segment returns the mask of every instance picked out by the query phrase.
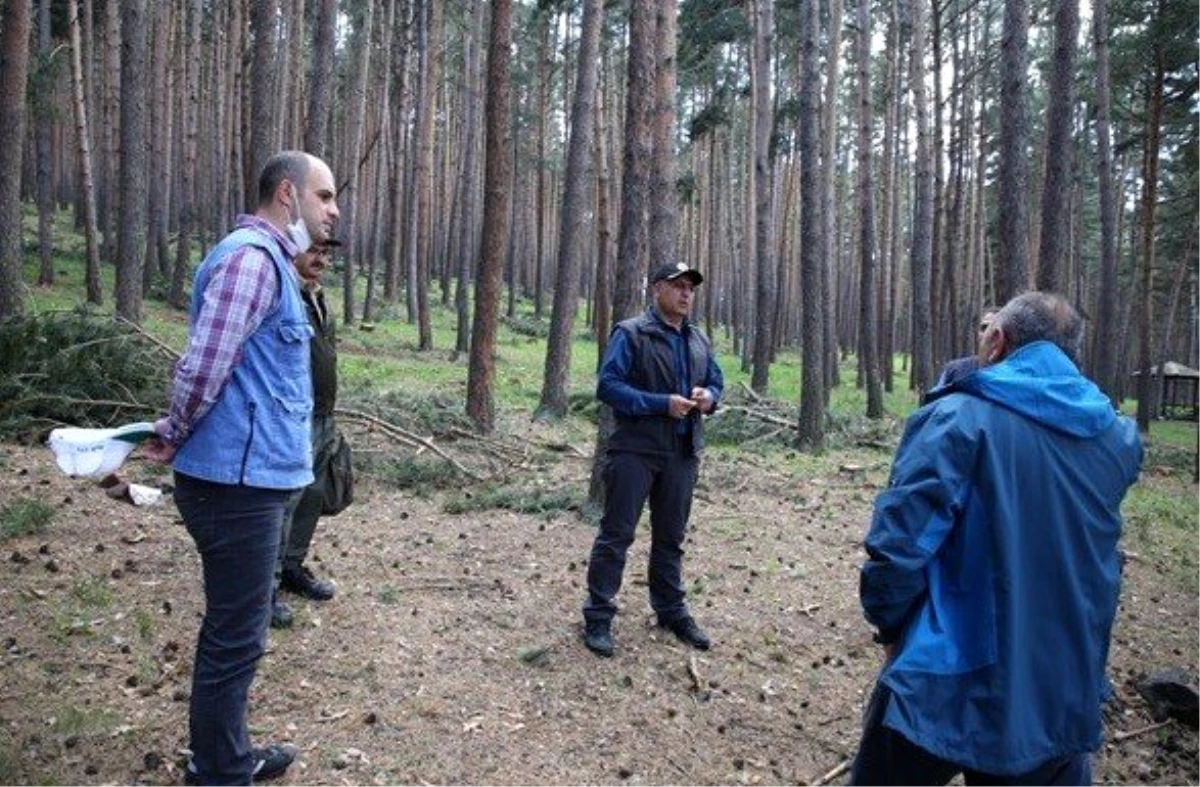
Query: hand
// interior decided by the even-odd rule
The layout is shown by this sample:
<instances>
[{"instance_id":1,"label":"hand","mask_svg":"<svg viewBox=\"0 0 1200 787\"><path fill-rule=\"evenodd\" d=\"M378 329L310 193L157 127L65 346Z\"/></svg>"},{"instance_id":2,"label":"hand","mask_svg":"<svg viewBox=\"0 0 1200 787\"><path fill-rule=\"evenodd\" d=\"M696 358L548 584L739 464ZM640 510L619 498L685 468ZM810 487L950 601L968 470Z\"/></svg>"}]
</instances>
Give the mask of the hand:
<instances>
[{"instance_id":1,"label":"hand","mask_svg":"<svg viewBox=\"0 0 1200 787\"><path fill-rule=\"evenodd\" d=\"M669 397L668 414L671 418L682 419L686 417L697 404L694 400L686 398L678 394L671 394Z\"/></svg>"},{"instance_id":2,"label":"hand","mask_svg":"<svg viewBox=\"0 0 1200 787\"><path fill-rule=\"evenodd\" d=\"M697 386L692 389L691 398L695 402L701 413L711 413L716 405L711 392L708 388Z\"/></svg>"},{"instance_id":3,"label":"hand","mask_svg":"<svg viewBox=\"0 0 1200 787\"><path fill-rule=\"evenodd\" d=\"M177 451L177 446L168 443L165 438L169 428L169 419L164 417L157 420L154 424L154 430L159 436L152 438L146 442L143 448L144 455L151 460L166 464L170 464Z\"/></svg>"},{"instance_id":4,"label":"hand","mask_svg":"<svg viewBox=\"0 0 1200 787\"><path fill-rule=\"evenodd\" d=\"M890 663L898 653L899 649L899 642L892 642L882 646L883 648L885 663Z\"/></svg>"}]
</instances>

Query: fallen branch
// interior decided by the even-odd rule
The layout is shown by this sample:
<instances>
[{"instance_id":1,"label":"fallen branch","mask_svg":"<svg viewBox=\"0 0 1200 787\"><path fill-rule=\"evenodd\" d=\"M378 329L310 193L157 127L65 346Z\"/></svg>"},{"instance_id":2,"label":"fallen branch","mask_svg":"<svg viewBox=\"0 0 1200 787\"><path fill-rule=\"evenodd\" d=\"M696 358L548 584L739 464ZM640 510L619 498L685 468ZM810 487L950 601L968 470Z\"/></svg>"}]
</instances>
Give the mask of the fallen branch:
<instances>
[{"instance_id":1,"label":"fallen branch","mask_svg":"<svg viewBox=\"0 0 1200 787\"><path fill-rule=\"evenodd\" d=\"M323 713L317 717L316 722L321 723L327 723L339 720L345 717L349 714L349 710L343 710L328 714Z\"/></svg>"},{"instance_id":2,"label":"fallen branch","mask_svg":"<svg viewBox=\"0 0 1200 787\"><path fill-rule=\"evenodd\" d=\"M1132 730L1124 732L1116 732L1113 736L1113 741L1119 743L1157 730L1169 725L1172 720L1169 719L1165 721L1156 723Z\"/></svg>"},{"instance_id":3,"label":"fallen branch","mask_svg":"<svg viewBox=\"0 0 1200 787\"><path fill-rule=\"evenodd\" d=\"M752 389L743 381L739 381L738 385L744 392L749 399L757 403L762 401L762 397Z\"/></svg>"},{"instance_id":4,"label":"fallen branch","mask_svg":"<svg viewBox=\"0 0 1200 787\"><path fill-rule=\"evenodd\" d=\"M14 409L34 402L51 401L59 402L70 405L78 405L84 407L111 407L121 409L128 409L156 413L162 409L158 406L142 404L134 401L126 401L82 398L56 394L38 394L7 402L0 406L0 410Z\"/></svg>"},{"instance_id":5,"label":"fallen branch","mask_svg":"<svg viewBox=\"0 0 1200 787\"><path fill-rule=\"evenodd\" d=\"M181 358L181 354L138 324L120 315L114 315L117 322L121 323L131 328L141 336L162 351L173 361L177 361Z\"/></svg>"},{"instance_id":6,"label":"fallen branch","mask_svg":"<svg viewBox=\"0 0 1200 787\"><path fill-rule=\"evenodd\" d=\"M344 417L361 421L377 428L403 443L415 448L419 446L431 451L449 463L462 473L476 481L481 480L477 474L471 471L455 459L447 454L429 440L413 434L394 424L364 412L336 407L335 414Z\"/></svg>"},{"instance_id":7,"label":"fallen branch","mask_svg":"<svg viewBox=\"0 0 1200 787\"><path fill-rule=\"evenodd\" d=\"M775 424L792 429L797 429L797 422L788 420L783 418L759 411L753 408L739 405L727 405L721 409L725 411L736 412L741 412L755 419Z\"/></svg>"},{"instance_id":8,"label":"fallen branch","mask_svg":"<svg viewBox=\"0 0 1200 787\"><path fill-rule=\"evenodd\" d=\"M849 771L852 764L853 758L844 760L844 761L826 773L819 777L810 784L815 785L823 785Z\"/></svg>"},{"instance_id":9,"label":"fallen branch","mask_svg":"<svg viewBox=\"0 0 1200 787\"><path fill-rule=\"evenodd\" d=\"M687 671L694 690L699 691L703 690L705 683L700 674L697 667L695 655L689 655L689 660L687 666Z\"/></svg>"}]
</instances>

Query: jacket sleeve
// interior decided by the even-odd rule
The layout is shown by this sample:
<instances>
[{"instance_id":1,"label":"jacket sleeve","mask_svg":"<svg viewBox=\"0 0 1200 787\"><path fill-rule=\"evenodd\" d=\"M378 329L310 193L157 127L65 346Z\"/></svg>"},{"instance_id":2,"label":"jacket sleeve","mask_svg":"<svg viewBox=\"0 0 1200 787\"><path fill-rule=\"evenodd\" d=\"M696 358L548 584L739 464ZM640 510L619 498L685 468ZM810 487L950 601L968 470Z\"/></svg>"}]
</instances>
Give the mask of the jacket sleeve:
<instances>
[{"instance_id":1,"label":"jacket sleeve","mask_svg":"<svg viewBox=\"0 0 1200 787\"><path fill-rule=\"evenodd\" d=\"M876 640L887 645L900 639L907 625L927 596L926 567L952 532L960 516L969 488L970 470L975 452L972 436L961 424L965 419L952 401L943 400L918 410L909 420L896 456L889 485L876 499L872 522L864 544L868 557L860 573L860 599L867 620L879 629Z\"/></svg>"},{"instance_id":2,"label":"jacket sleeve","mask_svg":"<svg viewBox=\"0 0 1200 787\"><path fill-rule=\"evenodd\" d=\"M639 389L630 384L631 371L635 362L635 344L627 331L618 326L613 329L602 361L598 377L597 398L618 412L628 416L661 415L668 411L669 395L656 393Z\"/></svg>"}]
</instances>

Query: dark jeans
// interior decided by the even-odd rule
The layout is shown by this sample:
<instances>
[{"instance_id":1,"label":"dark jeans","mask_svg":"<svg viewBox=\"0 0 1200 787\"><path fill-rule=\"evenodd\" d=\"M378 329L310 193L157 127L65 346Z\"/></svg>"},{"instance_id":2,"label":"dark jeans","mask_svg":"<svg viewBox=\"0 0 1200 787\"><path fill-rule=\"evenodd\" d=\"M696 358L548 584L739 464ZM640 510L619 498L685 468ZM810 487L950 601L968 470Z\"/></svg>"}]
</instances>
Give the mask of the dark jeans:
<instances>
[{"instance_id":1,"label":"dark jeans","mask_svg":"<svg viewBox=\"0 0 1200 787\"><path fill-rule=\"evenodd\" d=\"M258 662L265 649L270 613L273 576L284 510L295 492L211 483L176 472L175 502L200 553L204 577L205 611L197 642L189 714L192 760L201 784L251 784L253 764L247 721L248 694Z\"/></svg>"},{"instance_id":2,"label":"dark jeans","mask_svg":"<svg viewBox=\"0 0 1200 787\"><path fill-rule=\"evenodd\" d=\"M892 691L881 682L877 682L864 715L864 731L848 785L944 785L961 772L967 785L1091 785L1091 760L1087 753L1049 761L1026 773L1011 775L990 774L968 769L937 757L914 744L897 732L883 725L883 720Z\"/></svg>"},{"instance_id":3,"label":"dark jeans","mask_svg":"<svg viewBox=\"0 0 1200 787\"><path fill-rule=\"evenodd\" d=\"M685 589L682 579L683 542L690 513L693 489L697 478L699 459L693 454L681 450L671 455L644 455L626 452L610 453L605 471L606 509L590 554L587 577L589 598L583 609L585 620L590 623L608 623L617 612L615 598L621 586L627 551L634 539L637 523L648 499L650 508L651 540L648 576L650 603L660 622L666 623L686 614Z\"/></svg>"}]
</instances>

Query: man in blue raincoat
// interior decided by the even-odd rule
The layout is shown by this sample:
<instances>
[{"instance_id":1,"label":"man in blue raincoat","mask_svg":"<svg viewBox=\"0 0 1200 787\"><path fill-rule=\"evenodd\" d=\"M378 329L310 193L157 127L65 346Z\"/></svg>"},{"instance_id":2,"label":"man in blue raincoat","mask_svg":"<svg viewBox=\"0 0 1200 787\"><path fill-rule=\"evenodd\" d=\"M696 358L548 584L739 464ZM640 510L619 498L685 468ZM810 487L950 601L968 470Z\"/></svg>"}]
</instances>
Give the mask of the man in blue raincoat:
<instances>
[{"instance_id":1,"label":"man in blue raincoat","mask_svg":"<svg viewBox=\"0 0 1200 787\"><path fill-rule=\"evenodd\" d=\"M1101 743L1101 706L1109 691L1105 670L1120 581L1121 500L1138 475L1143 451L1136 428L1074 364L1082 334L1081 318L1061 296L1029 291L1006 304L980 339L980 370L934 392L929 403L911 415L896 456L888 489L877 498L860 579L860 599L887 657L864 718L864 733L851 775L851 784L943 784L962 771L968 784L1090 784L1090 755Z\"/></svg>"}]
</instances>

